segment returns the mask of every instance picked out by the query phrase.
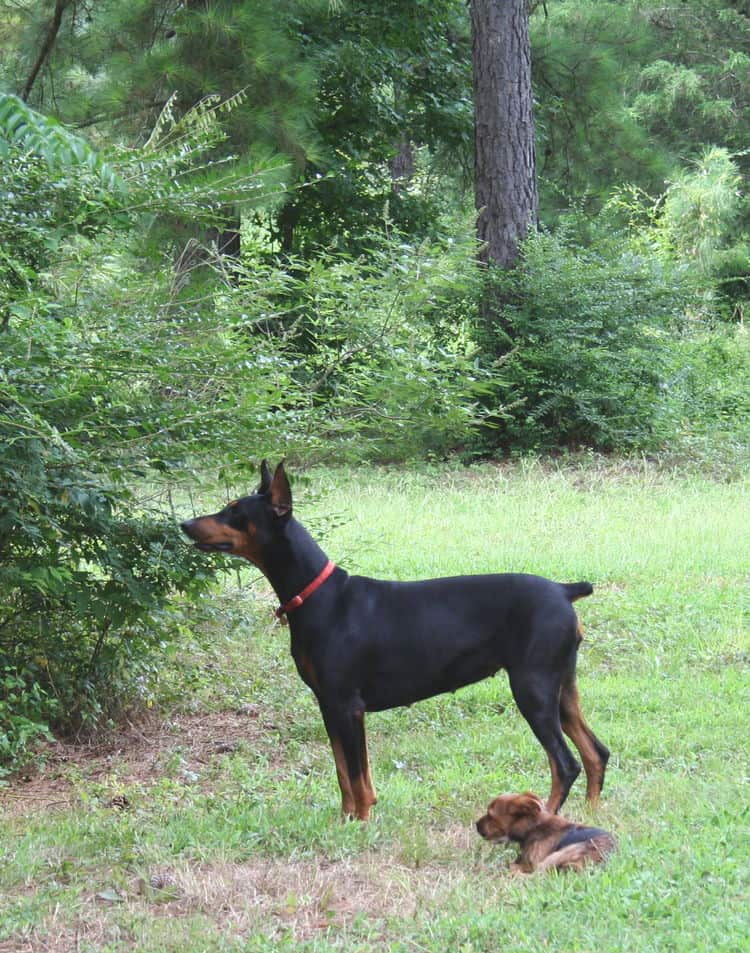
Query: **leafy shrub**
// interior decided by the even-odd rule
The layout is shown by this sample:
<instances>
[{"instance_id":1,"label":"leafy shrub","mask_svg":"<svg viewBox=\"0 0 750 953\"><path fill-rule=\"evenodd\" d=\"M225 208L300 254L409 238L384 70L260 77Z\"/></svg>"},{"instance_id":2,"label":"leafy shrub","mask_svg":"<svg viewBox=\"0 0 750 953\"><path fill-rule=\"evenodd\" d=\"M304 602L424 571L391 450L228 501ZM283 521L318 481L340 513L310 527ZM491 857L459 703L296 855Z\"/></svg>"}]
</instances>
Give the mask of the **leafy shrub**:
<instances>
[{"instance_id":1,"label":"leafy shrub","mask_svg":"<svg viewBox=\"0 0 750 953\"><path fill-rule=\"evenodd\" d=\"M368 255L358 258L322 253L316 260L272 259L248 251L237 290L224 292L222 309L246 314L249 326L273 336L291 364L293 387L278 418L279 425L295 419L306 424L305 455L335 455L337 459L394 461L445 454L465 443L481 418L480 398L489 400L490 371L482 367L471 333L480 282L473 256L475 240L411 243L396 235L389 238L370 237Z\"/></svg>"},{"instance_id":2,"label":"leafy shrub","mask_svg":"<svg viewBox=\"0 0 750 953\"><path fill-rule=\"evenodd\" d=\"M668 387L667 400L675 436L672 447L676 452L692 459L704 461L714 469L746 472L750 457L750 336L745 328L741 325L699 330L676 342L674 359L676 370Z\"/></svg>"},{"instance_id":3,"label":"leafy shrub","mask_svg":"<svg viewBox=\"0 0 750 953\"><path fill-rule=\"evenodd\" d=\"M568 246L562 237L542 233L527 239L520 264L512 273L492 273L490 280L496 306L486 316L480 332L492 353L507 356L502 371L509 407L506 418L498 422L497 441L505 447L536 448L583 445L603 450L657 446L668 433L664 410L665 383L674 370L671 358L674 339L690 303L693 287L689 272L653 255L636 254L623 239L619 247L614 242L587 249Z\"/></svg>"},{"instance_id":4,"label":"leafy shrub","mask_svg":"<svg viewBox=\"0 0 750 953\"><path fill-rule=\"evenodd\" d=\"M746 231L750 204L742 189L742 177L736 158L725 149L713 147L705 150L699 158L674 173L666 191L656 199L636 187L631 186L619 189L611 197L603 214L593 221L595 226L611 229L614 221L626 225L629 243L642 254L689 265L694 276L696 291L712 311L720 316L730 315L741 318L746 308L750 278L750 246Z\"/></svg>"},{"instance_id":5,"label":"leafy shrub","mask_svg":"<svg viewBox=\"0 0 750 953\"><path fill-rule=\"evenodd\" d=\"M181 539L173 513L141 501L137 491L148 480L223 435L219 426L213 434L208 420L244 403L235 399L252 363L229 331L220 337L207 335L201 317L188 319L173 294L170 273L154 278L160 267L138 255L135 207L183 211L199 204L209 186L189 179L190 138L182 134L173 159L155 154L128 156L130 192L111 190L113 171L90 148L9 96L0 98L0 151L3 155L2 184L9 197L0 210L0 345L0 764L21 759L29 742L52 726L68 730L94 726L141 696L164 643L180 632L181 616L170 601L175 594L194 596L211 582L214 571ZM201 124L195 150L206 137Z\"/></svg>"},{"instance_id":6,"label":"leafy shrub","mask_svg":"<svg viewBox=\"0 0 750 953\"><path fill-rule=\"evenodd\" d=\"M0 681L0 759L18 756L35 731L43 731L48 723L69 729L94 724L104 715L116 713L133 700L137 679L152 662L154 653L175 631L160 614L172 593L197 594L213 578L209 565L181 541L174 519L139 508L131 490L92 468L92 461L66 443L55 429L32 409L34 400L6 378L0 381L0 555L0 671L6 674Z\"/></svg>"},{"instance_id":7,"label":"leafy shrub","mask_svg":"<svg viewBox=\"0 0 750 953\"><path fill-rule=\"evenodd\" d=\"M32 673L20 670L13 664L0 669L0 779L11 768L23 760L32 744L42 736L49 737L48 723L57 701L49 698Z\"/></svg>"},{"instance_id":8,"label":"leafy shrub","mask_svg":"<svg viewBox=\"0 0 750 953\"><path fill-rule=\"evenodd\" d=\"M747 246L747 236L741 233L742 211L748 212L748 201L741 191L742 177L736 162L726 149L709 148L693 166L675 175L664 197L661 216L656 228L666 237L677 256L694 263L708 279L718 279L718 288L734 302L747 297L750 274L750 251Z\"/></svg>"}]
</instances>

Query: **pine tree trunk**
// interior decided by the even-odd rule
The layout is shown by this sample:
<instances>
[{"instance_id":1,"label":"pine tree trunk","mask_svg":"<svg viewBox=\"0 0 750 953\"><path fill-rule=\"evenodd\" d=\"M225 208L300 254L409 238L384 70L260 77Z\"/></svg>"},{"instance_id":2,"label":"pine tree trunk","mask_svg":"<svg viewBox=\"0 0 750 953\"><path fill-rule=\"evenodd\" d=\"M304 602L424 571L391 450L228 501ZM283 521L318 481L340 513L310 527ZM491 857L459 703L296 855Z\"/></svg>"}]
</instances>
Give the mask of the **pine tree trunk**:
<instances>
[{"instance_id":1,"label":"pine tree trunk","mask_svg":"<svg viewBox=\"0 0 750 953\"><path fill-rule=\"evenodd\" d=\"M478 213L478 237L483 244L480 259L506 267L512 266L518 257L519 243L537 223L538 204L535 170L533 109L527 0L470 0L472 26L475 121L475 200Z\"/></svg>"},{"instance_id":2,"label":"pine tree trunk","mask_svg":"<svg viewBox=\"0 0 750 953\"><path fill-rule=\"evenodd\" d=\"M408 138L404 138L400 142L396 153L390 163L392 183L394 192L399 193L404 189L408 187L414 176L415 170L415 162L413 144Z\"/></svg>"}]
</instances>

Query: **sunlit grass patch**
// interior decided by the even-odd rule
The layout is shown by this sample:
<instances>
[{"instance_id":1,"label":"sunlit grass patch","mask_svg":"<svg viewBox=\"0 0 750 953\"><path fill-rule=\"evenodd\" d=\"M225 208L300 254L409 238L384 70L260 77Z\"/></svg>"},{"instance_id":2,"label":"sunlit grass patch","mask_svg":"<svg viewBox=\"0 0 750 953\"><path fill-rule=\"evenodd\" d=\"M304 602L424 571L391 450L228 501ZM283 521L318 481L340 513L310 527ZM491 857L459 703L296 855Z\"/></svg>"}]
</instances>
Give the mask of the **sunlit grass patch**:
<instances>
[{"instance_id":1,"label":"sunlit grass patch","mask_svg":"<svg viewBox=\"0 0 750 953\"><path fill-rule=\"evenodd\" d=\"M586 807L582 782L576 783L564 811L613 830L621 846L605 867L582 874L519 880L506 873L512 850L481 842L472 825L493 795L512 790L547 790L547 759L513 704L505 674L405 709L368 715L368 734L379 801L369 825L341 824L334 764L315 700L298 678L289 654L288 632L273 621L274 598L254 572L231 573L159 674L163 728L91 762L55 763L60 800L23 801L24 781L6 792L0 832L0 949L180 951L426 951L650 951L744 953L750 944L746 735L750 537L746 487L636 468L522 466L313 472L295 487L299 518L313 527L333 559L355 572L404 579L456 573L520 570L594 583L595 595L576 604L586 632L578 672L585 717L613 751L603 799L596 813Z\"/></svg>"}]
</instances>

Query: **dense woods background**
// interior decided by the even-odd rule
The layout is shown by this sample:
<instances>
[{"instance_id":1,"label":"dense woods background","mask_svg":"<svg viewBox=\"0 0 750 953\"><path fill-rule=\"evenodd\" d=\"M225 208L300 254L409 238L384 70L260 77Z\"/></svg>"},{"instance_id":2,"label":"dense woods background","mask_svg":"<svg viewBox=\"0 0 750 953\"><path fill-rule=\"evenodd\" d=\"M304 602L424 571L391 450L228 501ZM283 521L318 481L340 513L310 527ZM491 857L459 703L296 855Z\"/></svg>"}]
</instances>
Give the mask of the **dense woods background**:
<instances>
[{"instance_id":1,"label":"dense woods background","mask_svg":"<svg viewBox=\"0 0 750 953\"><path fill-rule=\"evenodd\" d=\"M501 171L475 168L486 133L478 102L489 84L476 36L497 4L448 0L286 0L280 3L152 0L14 0L0 5L0 760L9 766L47 725L79 728L98 723L136 694L157 653L184 625L184 601L211 584L213 569L178 540L170 495L204 477L245 482L257 458L285 454L299 461L398 461L576 449L670 453L676 459L746 461L750 414L750 356L745 324L750 293L750 203L747 192L750 103L750 3L740 0L512 3L530 32L536 177L524 217L536 225L503 269L475 215L501 217L480 187L504 182ZM505 73L517 77L519 67L510 48Z\"/></svg>"}]
</instances>

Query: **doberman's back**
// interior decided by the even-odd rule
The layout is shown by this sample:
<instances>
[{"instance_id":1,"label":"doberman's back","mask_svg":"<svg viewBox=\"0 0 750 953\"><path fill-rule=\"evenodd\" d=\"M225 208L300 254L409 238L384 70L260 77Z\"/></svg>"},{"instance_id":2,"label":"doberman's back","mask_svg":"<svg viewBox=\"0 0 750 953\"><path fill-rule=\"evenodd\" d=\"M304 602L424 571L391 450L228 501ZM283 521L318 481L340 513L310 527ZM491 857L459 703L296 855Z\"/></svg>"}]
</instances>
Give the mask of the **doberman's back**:
<instances>
[{"instance_id":1,"label":"doberman's back","mask_svg":"<svg viewBox=\"0 0 750 953\"><path fill-rule=\"evenodd\" d=\"M576 618L565 586L538 576L522 574L491 574L449 577L412 582L383 581L360 576L348 576L332 589L329 609L338 623L330 630L320 615L315 619L320 631L312 632L303 623L299 635L316 668L326 672L342 691L357 691L367 710L379 710L404 705L475 682L506 668L523 663L531 656L547 656L555 663L576 649Z\"/></svg>"}]
</instances>

